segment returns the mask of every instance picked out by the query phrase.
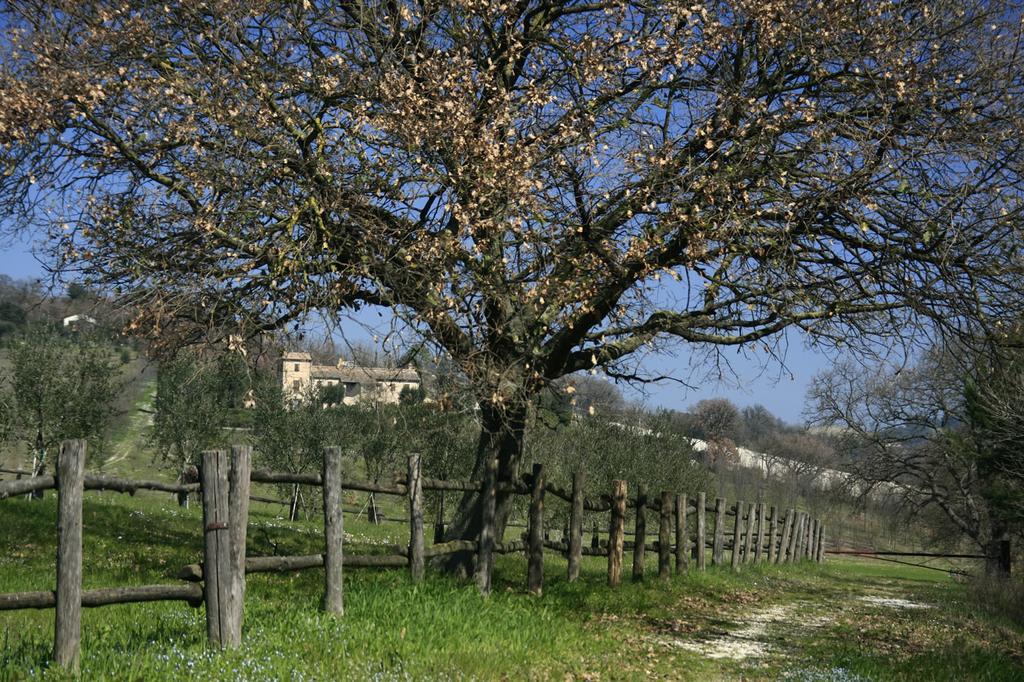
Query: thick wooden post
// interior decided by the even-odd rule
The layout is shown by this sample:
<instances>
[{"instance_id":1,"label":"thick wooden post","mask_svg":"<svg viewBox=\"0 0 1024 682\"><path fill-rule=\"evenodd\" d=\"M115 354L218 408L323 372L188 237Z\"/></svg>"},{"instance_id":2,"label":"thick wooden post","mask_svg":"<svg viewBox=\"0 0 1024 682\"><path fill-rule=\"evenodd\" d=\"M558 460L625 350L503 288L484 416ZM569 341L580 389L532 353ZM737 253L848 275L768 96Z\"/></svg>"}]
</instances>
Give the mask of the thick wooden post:
<instances>
[{"instance_id":1,"label":"thick wooden post","mask_svg":"<svg viewBox=\"0 0 1024 682\"><path fill-rule=\"evenodd\" d=\"M633 581L643 581L644 571L646 536L646 520L647 490L645 484L639 482L637 489L635 521L634 550L633 554L632 577Z\"/></svg>"},{"instance_id":2,"label":"thick wooden post","mask_svg":"<svg viewBox=\"0 0 1024 682\"><path fill-rule=\"evenodd\" d=\"M251 446L235 445L232 449L232 454L229 473L229 534L230 544L229 597L227 613L227 627L223 630L225 638L223 645L227 647L240 647L244 612L244 600L246 587L245 568L247 529L249 507L251 460L252 450Z\"/></svg>"},{"instance_id":3,"label":"thick wooden post","mask_svg":"<svg viewBox=\"0 0 1024 682\"><path fill-rule=\"evenodd\" d=\"M484 595L489 595L491 591L491 583L493 564L493 551L496 540L495 525L497 482L497 458L490 458L484 470L484 481L482 490L481 513L481 528L478 543L478 556L475 577L478 589Z\"/></svg>"},{"instance_id":4,"label":"thick wooden post","mask_svg":"<svg viewBox=\"0 0 1024 682\"><path fill-rule=\"evenodd\" d=\"M700 491L697 498L697 525L695 538L697 566L699 571L706 571L706 493Z\"/></svg>"},{"instance_id":5,"label":"thick wooden post","mask_svg":"<svg viewBox=\"0 0 1024 682\"><path fill-rule=\"evenodd\" d=\"M86 440L67 440L61 444L57 463L58 519L57 577L56 592L54 644L54 660L60 666L77 671L79 660L81 624L82 566L82 507L86 450Z\"/></svg>"},{"instance_id":6,"label":"thick wooden post","mask_svg":"<svg viewBox=\"0 0 1024 682\"><path fill-rule=\"evenodd\" d=\"M340 447L327 447L324 451L322 478L325 548L324 560L325 576L325 588L323 607L326 612L339 615L343 615L343 536L342 489L342 451Z\"/></svg>"},{"instance_id":7,"label":"thick wooden post","mask_svg":"<svg viewBox=\"0 0 1024 682\"><path fill-rule=\"evenodd\" d=\"M798 553L802 532L803 512L796 512L794 517L793 528L791 532L790 543L787 549L787 559L791 564L799 559Z\"/></svg>"},{"instance_id":8,"label":"thick wooden post","mask_svg":"<svg viewBox=\"0 0 1024 682\"><path fill-rule=\"evenodd\" d=\"M408 466L407 489L409 500L410 528L410 538L408 552L411 578L413 582L422 582L424 575L424 529L423 506L423 494L421 470L421 457L419 453L411 453L408 458Z\"/></svg>"},{"instance_id":9,"label":"thick wooden post","mask_svg":"<svg viewBox=\"0 0 1024 682\"><path fill-rule=\"evenodd\" d=\"M726 501L723 497L716 498L715 509L715 523L712 554L712 564L716 566L722 566L724 555L725 519Z\"/></svg>"},{"instance_id":10,"label":"thick wooden post","mask_svg":"<svg viewBox=\"0 0 1024 682\"><path fill-rule=\"evenodd\" d=\"M544 534L543 511L545 491L544 465L536 462L533 466L531 498L529 510L528 547L528 589L531 594L541 595L543 590L543 566Z\"/></svg>"},{"instance_id":11,"label":"thick wooden post","mask_svg":"<svg viewBox=\"0 0 1024 682\"><path fill-rule=\"evenodd\" d=\"M792 530L794 509L787 509L784 519L778 550L775 563L782 563L787 560L787 556L790 537Z\"/></svg>"},{"instance_id":12,"label":"thick wooden post","mask_svg":"<svg viewBox=\"0 0 1024 682\"><path fill-rule=\"evenodd\" d=\"M735 516L733 534L733 540L731 558L731 567L733 571L739 571L742 549L745 507L744 501L737 501L735 511Z\"/></svg>"},{"instance_id":13,"label":"thick wooden post","mask_svg":"<svg viewBox=\"0 0 1024 682\"><path fill-rule=\"evenodd\" d=\"M627 483L622 480L614 480L613 484L608 543L609 547L608 584L613 587L618 586L621 582L621 577L623 557L625 516L627 493Z\"/></svg>"},{"instance_id":14,"label":"thick wooden post","mask_svg":"<svg viewBox=\"0 0 1024 682\"><path fill-rule=\"evenodd\" d=\"M202 487L204 534L205 538L203 571L208 639L211 645L217 648L228 646L230 641L229 604L232 579L231 572L227 453L223 450L202 452Z\"/></svg>"},{"instance_id":15,"label":"thick wooden post","mask_svg":"<svg viewBox=\"0 0 1024 682\"><path fill-rule=\"evenodd\" d=\"M777 563L778 541L778 508L773 505L770 512L771 513L770 522L768 542L768 563Z\"/></svg>"},{"instance_id":16,"label":"thick wooden post","mask_svg":"<svg viewBox=\"0 0 1024 682\"><path fill-rule=\"evenodd\" d=\"M676 526L675 531L676 538L675 555L676 574L684 572L688 568L689 556L689 544L687 532L687 521L688 503L686 494L677 494L675 497L675 522Z\"/></svg>"},{"instance_id":17,"label":"thick wooden post","mask_svg":"<svg viewBox=\"0 0 1024 682\"><path fill-rule=\"evenodd\" d=\"M751 551L755 528L755 523L757 519L757 504L751 504L748 510L744 540L742 560L743 563L751 563L753 559Z\"/></svg>"},{"instance_id":18,"label":"thick wooden post","mask_svg":"<svg viewBox=\"0 0 1024 682\"><path fill-rule=\"evenodd\" d=\"M578 579L582 553L582 539L584 481L584 475L582 469L574 472L572 484L572 496L569 525L568 552L568 581L572 582Z\"/></svg>"},{"instance_id":19,"label":"thick wooden post","mask_svg":"<svg viewBox=\"0 0 1024 682\"><path fill-rule=\"evenodd\" d=\"M669 578L671 570L672 538L673 497L671 491L662 491L660 498L659 517L659 578Z\"/></svg>"},{"instance_id":20,"label":"thick wooden post","mask_svg":"<svg viewBox=\"0 0 1024 682\"><path fill-rule=\"evenodd\" d=\"M817 554L816 561L821 564L825 558L825 538L824 529L825 525L823 522L819 524L818 533Z\"/></svg>"},{"instance_id":21,"label":"thick wooden post","mask_svg":"<svg viewBox=\"0 0 1024 682\"><path fill-rule=\"evenodd\" d=\"M433 544L439 544L444 541L445 528L444 515L445 491L438 491L438 510L434 525L434 535Z\"/></svg>"},{"instance_id":22,"label":"thick wooden post","mask_svg":"<svg viewBox=\"0 0 1024 682\"><path fill-rule=\"evenodd\" d=\"M756 563L761 563L763 558L763 552L765 539L767 504L762 501L758 507L757 522L757 535L755 553L754 559Z\"/></svg>"},{"instance_id":23,"label":"thick wooden post","mask_svg":"<svg viewBox=\"0 0 1024 682\"><path fill-rule=\"evenodd\" d=\"M807 556L810 560L815 561L817 560L817 549L818 533L819 519L813 518L811 525L811 529L809 547Z\"/></svg>"}]
</instances>

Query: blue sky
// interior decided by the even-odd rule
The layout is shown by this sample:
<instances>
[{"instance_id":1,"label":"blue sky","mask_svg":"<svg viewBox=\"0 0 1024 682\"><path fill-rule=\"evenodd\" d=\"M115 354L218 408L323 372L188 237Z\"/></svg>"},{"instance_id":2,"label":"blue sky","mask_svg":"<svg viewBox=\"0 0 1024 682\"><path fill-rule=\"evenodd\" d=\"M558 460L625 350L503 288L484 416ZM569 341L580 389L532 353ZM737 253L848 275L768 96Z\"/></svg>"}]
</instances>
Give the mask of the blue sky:
<instances>
[{"instance_id":1,"label":"blue sky","mask_svg":"<svg viewBox=\"0 0 1024 682\"><path fill-rule=\"evenodd\" d=\"M777 363L763 364L763 358L749 357L732 348L724 348L723 355L731 367L730 376L702 378L700 373L690 378L689 359L685 346L680 346L674 356L656 356L644 360L641 368L651 375L673 375L696 387L688 387L674 381L645 385L641 391L622 386L626 398L644 401L648 406L684 409L702 399L724 396L741 407L761 403L776 415L791 423L802 423L806 391L811 379L831 365L831 360L823 354L804 347L802 339L794 334L789 340L784 369ZM28 238L0 243L0 273L19 279L44 277L43 265L32 254L32 240ZM360 328L345 333L353 340L369 342L371 333Z\"/></svg>"}]
</instances>

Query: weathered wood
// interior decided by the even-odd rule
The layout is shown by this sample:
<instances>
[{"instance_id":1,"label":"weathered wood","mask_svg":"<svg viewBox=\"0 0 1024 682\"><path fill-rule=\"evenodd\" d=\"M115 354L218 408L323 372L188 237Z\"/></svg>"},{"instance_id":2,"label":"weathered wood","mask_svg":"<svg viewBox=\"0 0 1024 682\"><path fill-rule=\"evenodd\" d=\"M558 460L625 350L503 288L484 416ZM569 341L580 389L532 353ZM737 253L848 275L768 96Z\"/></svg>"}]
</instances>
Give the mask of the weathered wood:
<instances>
[{"instance_id":1,"label":"weathered wood","mask_svg":"<svg viewBox=\"0 0 1024 682\"><path fill-rule=\"evenodd\" d=\"M708 566L708 530L707 526L708 512L706 501L707 495L702 493L697 493L697 504L696 508L697 516L697 526L693 541L693 547L696 553L697 566L697 570L707 570Z\"/></svg>"},{"instance_id":2,"label":"weathered wood","mask_svg":"<svg viewBox=\"0 0 1024 682\"><path fill-rule=\"evenodd\" d=\"M201 477L202 481L204 542L204 593L208 638L211 645L218 648L227 646L229 641L227 614L230 592L231 578L227 452L219 451L206 451L202 455Z\"/></svg>"},{"instance_id":3,"label":"weathered wood","mask_svg":"<svg viewBox=\"0 0 1024 682\"><path fill-rule=\"evenodd\" d=\"M438 543L424 549L424 557L429 558L462 552L476 552L478 549L478 543L474 540L456 540L447 542Z\"/></svg>"},{"instance_id":4,"label":"weathered wood","mask_svg":"<svg viewBox=\"0 0 1024 682\"><path fill-rule=\"evenodd\" d=\"M610 515L609 540L608 584L613 587L618 586L621 582L623 555L625 517L627 488L626 481L616 479L613 483L612 499L613 501Z\"/></svg>"},{"instance_id":5,"label":"weathered wood","mask_svg":"<svg viewBox=\"0 0 1024 682\"><path fill-rule=\"evenodd\" d=\"M425 561L424 548L423 488L421 478L421 458L419 453L413 453L408 456L408 482L410 525L409 560L410 574L413 582L423 582Z\"/></svg>"},{"instance_id":6,"label":"weathered wood","mask_svg":"<svg viewBox=\"0 0 1024 682\"><path fill-rule=\"evenodd\" d=\"M635 509L635 520L632 577L633 581L642 581L644 577L646 541L646 510L648 502L646 485L640 482L637 486L637 493Z\"/></svg>"},{"instance_id":7,"label":"weathered wood","mask_svg":"<svg viewBox=\"0 0 1024 682\"><path fill-rule=\"evenodd\" d=\"M795 512L793 526L790 537L790 542L787 548L787 559L791 564L799 559L798 552L800 539L802 531L803 512Z\"/></svg>"},{"instance_id":8,"label":"weathered wood","mask_svg":"<svg viewBox=\"0 0 1024 682\"><path fill-rule=\"evenodd\" d=\"M683 572L688 568L689 556L689 542L687 532L687 516L688 512L687 495L678 493L675 497L675 535L676 539L675 552L675 565L677 575Z\"/></svg>"},{"instance_id":9,"label":"weathered wood","mask_svg":"<svg viewBox=\"0 0 1024 682\"><path fill-rule=\"evenodd\" d=\"M475 578L478 589L482 595L489 595L491 591L491 585L494 547L497 541L495 533L495 524L497 481L497 458L488 458L484 473L484 483L481 504L481 528L478 540L478 554Z\"/></svg>"},{"instance_id":10,"label":"weathered wood","mask_svg":"<svg viewBox=\"0 0 1024 682\"><path fill-rule=\"evenodd\" d=\"M58 523L57 578L55 601L54 661L59 665L77 671L80 651L82 581L82 506L86 444L85 440L69 440L62 443L59 451L57 466L58 500Z\"/></svg>"},{"instance_id":11,"label":"weathered wood","mask_svg":"<svg viewBox=\"0 0 1024 682\"><path fill-rule=\"evenodd\" d=\"M751 551L757 512L757 504L751 504L747 511L746 524L743 543L743 551L741 559L742 563L749 563L753 560Z\"/></svg>"},{"instance_id":12,"label":"weathered wood","mask_svg":"<svg viewBox=\"0 0 1024 682\"><path fill-rule=\"evenodd\" d=\"M818 537L818 526L819 522L817 518L811 520L811 529L808 546L807 558L813 561L816 561L817 554L816 549L816 545Z\"/></svg>"},{"instance_id":13,"label":"weathered wood","mask_svg":"<svg viewBox=\"0 0 1024 682\"><path fill-rule=\"evenodd\" d=\"M230 563L227 607L225 611L227 618L224 633L226 638L225 647L238 647L241 643L241 635L244 616L246 538L249 506L251 460L252 450L251 446L235 445L232 449L232 454L229 473L229 559Z\"/></svg>"},{"instance_id":14,"label":"weathered wood","mask_svg":"<svg viewBox=\"0 0 1024 682\"><path fill-rule=\"evenodd\" d=\"M778 508L774 504L771 508L771 518L769 530L768 545L768 562L773 564L777 562L777 556L778 550L777 546L779 529L778 518Z\"/></svg>"},{"instance_id":15,"label":"weathered wood","mask_svg":"<svg viewBox=\"0 0 1024 682\"><path fill-rule=\"evenodd\" d=\"M311 555L291 555L267 557L246 557L245 573L284 572L296 571L325 566L325 554L313 554ZM408 555L389 553L368 555L346 554L343 558L344 568L379 568L406 567L408 563ZM203 578L203 564L192 564L183 567L177 576L180 580L191 582L200 582Z\"/></svg>"},{"instance_id":16,"label":"weathered wood","mask_svg":"<svg viewBox=\"0 0 1024 682\"><path fill-rule=\"evenodd\" d=\"M0 481L0 500L24 494L30 494L41 490L52 489L56 487L56 478L53 476L40 476L32 478Z\"/></svg>"},{"instance_id":17,"label":"weathered wood","mask_svg":"<svg viewBox=\"0 0 1024 682\"><path fill-rule=\"evenodd\" d=\"M790 536L792 530L794 509L787 509L785 515L780 539L777 553L775 559L775 563L782 563L786 561Z\"/></svg>"},{"instance_id":18,"label":"weathered wood","mask_svg":"<svg viewBox=\"0 0 1024 682\"><path fill-rule=\"evenodd\" d=\"M325 550L323 557L325 588L322 605L325 612L341 616L344 612L343 568L345 564L343 518L342 448L332 446L324 449L322 472L322 486Z\"/></svg>"},{"instance_id":19,"label":"weathered wood","mask_svg":"<svg viewBox=\"0 0 1024 682\"><path fill-rule=\"evenodd\" d=\"M251 481L259 483L292 484L322 487L322 473L301 473L273 472L266 470L254 470L251 474ZM354 490L364 492L404 496L408 493L406 485L399 483L388 483L376 482L359 479L342 480L341 489ZM460 486L451 489L464 489ZM460 481L452 485L460 485ZM473 490L478 489L472 486Z\"/></svg>"},{"instance_id":20,"label":"weathered wood","mask_svg":"<svg viewBox=\"0 0 1024 682\"><path fill-rule=\"evenodd\" d=\"M805 559L811 559L813 555L813 542L816 538L816 528L817 520L809 517L807 523L807 532L805 546Z\"/></svg>"},{"instance_id":21,"label":"weathered wood","mask_svg":"<svg viewBox=\"0 0 1024 682\"><path fill-rule=\"evenodd\" d=\"M197 585L191 584L161 585L103 588L81 591L81 608L91 608L109 605L159 601L185 601L195 608L201 605L203 600L202 589ZM38 591L4 594L0 594L0 611L28 609L46 609L55 608L57 604L56 591Z\"/></svg>"},{"instance_id":22,"label":"weathered wood","mask_svg":"<svg viewBox=\"0 0 1024 682\"><path fill-rule=\"evenodd\" d=\"M731 557L731 567L733 571L739 571L742 552L742 548L744 524L745 502L737 500L733 533Z\"/></svg>"},{"instance_id":23,"label":"weathered wood","mask_svg":"<svg viewBox=\"0 0 1024 682\"><path fill-rule=\"evenodd\" d=\"M200 487L198 483L186 484L180 484L146 480L130 480L107 475L93 474L85 474L85 489L93 491L113 491L132 495L139 490L146 490L173 493L190 493L198 491Z\"/></svg>"},{"instance_id":24,"label":"weathered wood","mask_svg":"<svg viewBox=\"0 0 1024 682\"><path fill-rule=\"evenodd\" d=\"M723 553L725 533L725 520L726 502L725 498L717 497L715 505L715 523L712 552L712 564L720 567L723 563Z\"/></svg>"},{"instance_id":25,"label":"weathered wood","mask_svg":"<svg viewBox=\"0 0 1024 682\"><path fill-rule=\"evenodd\" d=\"M420 481L423 490L454 491L480 491L483 485L483 481L461 480L449 480L421 477Z\"/></svg>"},{"instance_id":26,"label":"weathered wood","mask_svg":"<svg viewBox=\"0 0 1024 682\"><path fill-rule=\"evenodd\" d=\"M545 492L545 477L543 464L535 463L532 470L531 495L528 520L529 520L528 536L529 540L528 561L528 591L532 594L540 596L543 591L543 552L545 539L543 515Z\"/></svg>"},{"instance_id":27,"label":"weathered wood","mask_svg":"<svg viewBox=\"0 0 1024 682\"><path fill-rule=\"evenodd\" d=\"M577 581L579 575L582 552L584 485L585 481L583 470L576 470L573 476L568 541L568 559L567 576L569 582Z\"/></svg>"},{"instance_id":28,"label":"weathered wood","mask_svg":"<svg viewBox=\"0 0 1024 682\"><path fill-rule=\"evenodd\" d=\"M757 536L754 560L757 563L761 563L763 558L763 552L765 540L767 504L761 501L758 508L757 521Z\"/></svg>"},{"instance_id":29,"label":"weathered wood","mask_svg":"<svg viewBox=\"0 0 1024 682\"><path fill-rule=\"evenodd\" d=\"M825 558L825 524L820 522L818 532L819 536L817 546L817 557L816 559L818 563L823 563Z\"/></svg>"},{"instance_id":30,"label":"weathered wood","mask_svg":"<svg viewBox=\"0 0 1024 682\"><path fill-rule=\"evenodd\" d=\"M659 578L665 579L669 577L671 572L672 544L673 497L671 491L662 491L660 496L659 513L659 537L658 544Z\"/></svg>"}]
</instances>

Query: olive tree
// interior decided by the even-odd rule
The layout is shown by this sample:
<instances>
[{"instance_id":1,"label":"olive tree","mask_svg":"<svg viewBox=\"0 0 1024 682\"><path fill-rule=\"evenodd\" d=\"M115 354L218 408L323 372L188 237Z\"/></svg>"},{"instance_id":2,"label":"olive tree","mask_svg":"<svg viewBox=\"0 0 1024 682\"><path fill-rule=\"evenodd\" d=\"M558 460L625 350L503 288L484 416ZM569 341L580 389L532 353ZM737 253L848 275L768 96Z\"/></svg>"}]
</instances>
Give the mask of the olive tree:
<instances>
[{"instance_id":1,"label":"olive tree","mask_svg":"<svg viewBox=\"0 0 1024 682\"><path fill-rule=\"evenodd\" d=\"M958 332L972 319L992 321L1021 314L1021 63L1019 14L1010 0L844 0L822 3L736 0L715 3L557 0L377 2L124 3L111 0L6 0L1 9L7 36L0 46L0 207L20 225L50 229L63 265L132 305L131 330L164 341L253 333L283 326L314 310L334 317L366 305L383 305L455 363L480 407L476 475L496 461L500 481L517 476L530 404L547 385L574 372L599 368L616 377L645 378L636 361L673 341L713 356L728 345L781 353L787 329L804 331L818 342L870 348L873 340L931 330ZM473 537L478 532L480 495L467 494L450 536ZM511 498L497 495L498 537Z\"/></svg>"},{"instance_id":2,"label":"olive tree","mask_svg":"<svg viewBox=\"0 0 1024 682\"><path fill-rule=\"evenodd\" d=\"M65 336L48 326L34 326L19 334L8 346L9 373L0 383L0 425L6 425L6 438L22 443L33 455L33 472L41 472L47 463L48 454L63 440L73 438L88 439L92 456L100 456L104 452L108 431L116 415L115 402L121 385L112 350L81 335Z\"/></svg>"}]
</instances>

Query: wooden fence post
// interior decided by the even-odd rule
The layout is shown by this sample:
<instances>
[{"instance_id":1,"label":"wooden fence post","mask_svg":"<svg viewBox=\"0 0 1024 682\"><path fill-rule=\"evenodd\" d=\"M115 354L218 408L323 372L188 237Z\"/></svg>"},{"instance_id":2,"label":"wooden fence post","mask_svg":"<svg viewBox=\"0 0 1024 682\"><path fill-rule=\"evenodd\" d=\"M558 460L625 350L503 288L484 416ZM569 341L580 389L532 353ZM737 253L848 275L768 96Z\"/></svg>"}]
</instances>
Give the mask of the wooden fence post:
<instances>
[{"instance_id":1,"label":"wooden fence post","mask_svg":"<svg viewBox=\"0 0 1024 682\"><path fill-rule=\"evenodd\" d=\"M825 558L825 534L824 532L825 524L820 522L818 532L819 535L817 549L817 555L816 559L818 563L823 563Z\"/></svg>"},{"instance_id":2,"label":"wooden fence post","mask_svg":"<svg viewBox=\"0 0 1024 682\"><path fill-rule=\"evenodd\" d=\"M495 533L496 500L497 486L497 458L489 458L484 473L484 481L482 490L481 511L481 527L478 544L478 557L475 577L479 591L484 595L490 595L493 563L493 551L496 540Z\"/></svg>"},{"instance_id":3,"label":"wooden fence post","mask_svg":"<svg viewBox=\"0 0 1024 682\"><path fill-rule=\"evenodd\" d=\"M807 556L807 542L811 529L811 516L809 512L804 512L804 517L800 525L800 549L797 553L797 559L803 561Z\"/></svg>"},{"instance_id":4,"label":"wooden fence post","mask_svg":"<svg viewBox=\"0 0 1024 682\"><path fill-rule=\"evenodd\" d=\"M81 623L82 565L82 507L86 450L86 440L68 440L61 443L57 465L58 511L58 535L54 646L54 660L60 666L77 671L79 660Z\"/></svg>"},{"instance_id":5,"label":"wooden fence post","mask_svg":"<svg viewBox=\"0 0 1024 682\"><path fill-rule=\"evenodd\" d=\"M755 551L755 555L754 559L756 563L761 563L763 559L763 548L765 540L767 505L764 501L759 504L758 515L757 544Z\"/></svg>"},{"instance_id":6,"label":"wooden fence post","mask_svg":"<svg viewBox=\"0 0 1024 682\"><path fill-rule=\"evenodd\" d=\"M757 516L757 503L750 505L748 509L743 549L742 563L750 563L752 559L751 551L754 534L754 527Z\"/></svg>"},{"instance_id":7,"label":"wooden fence post","mask_svg":"<svg viewBox=\"0 0 1024 682\"><path fill-rule=\"evenodd\" d=\"M811 529L809 547L807 556L811 561L816 561L817 557L817 549L818 533L819 519L814 518L811 525Z\"/></svg>"},{"instance_id":8,"label":"wooden fence post","mask_svg":"<svg viewBox=\"0 0 1024 682\"><path fill-rule=\"evenodd\" d=\"M609 547L608 584L613 587L618 586L621 582L621 577L623 558L625 514L627 493L627 486L626 481L616 479L613 483L608 545Z\"/></svg>"},{"instance_id":9,"label":"wooden fence post","mask_svg":"<svg viewBox=\"0 0 1024 682\"><path fill-rule=\"evenodd\" d=\"M742 545L742 537L744 524L745 502L738 500L736 504L733 534L733 541L731 559L731 567L733 571L739 571Z\"/></svg>"},{"instance_id":10,"label":"wooden fence post","mask_svg":"<svg viewBox=\"0 0 1024 682\"><path fill-rule=\"evenodd\" d=\"M224 648L230 641L229 604L232 579L231 572L228 483L228 469L227 454L224 450L202 452L202 484L204 539L204 553L203 574L208 640L213 647Z\"/></svg>"},{"instance_id":11,"label":"wooden fence post","mask_svg":"<svg viewBox=\"0 0 1024 682\"><path fill-rule=\"evenodd\" d=\"M660 498L659 519L659 578L669 578L671 569L673 498L671 491L662 491Z\"/></svg>"},{"instance_id":12,"label":"wooden fence post","mask_svg":"<svg viewBox=\"0 0 1024 682\"><path fill-rule=\"evenodd\" d=\"M421 470L421 457L419 453L411 453L408 458L407 492L409 499L410 529L410 538L408 552L411 578L414 583L422 582L424 575L424 530L423 507L423 494Z\"/></svg>"},{"instance_id":13,"label":"wooden fence post","mask_svg":"<svg viewBox=\"0 0 1024 682\"><path fill-rule=\"evenodd\" d=\"M229 508L228 512L230 552L229 591L227 627L223 631L225 638L223 645L227 647L240 647L244 612L244 600L246 588L245 565L247 529L250 489L251 456L252 446L234 445L231 451L231 459L229 473Z\"/></svg>"},{"instance_id":14,"label":"wooden fence post","mask_svg":"<svg viewBox=\"0 0 1024 682\"><path fill-rule=\"evenodd\" d=\"M689 545L687 533L687 510L688 503L686 494L677 494L675 497L675 519L676 527L675 531L676 539L675 553L676 571L677 574L681 573L687 569L689 560Z\"/></svg>"},{"instance_id":15,"label":"wooden fence post","mask_svg":"<svg viewBox=\"0 0 1024 682\"><path fill-rule=\"evenodd\" d=\"M725 510L726 502L725 498L717 497L715 507L715 523L712 554L712 564L716 566L722 565L723 560L725 525Z\"/></svg>"},{"instance_id":16,"label":"wooden fence post","mask_svg":"<svg viewBox=\"0 0 1024 682\"><path fill-rule=\"evenodd\" d=\"M577 580L579 575L582 551L583 498L584 492L584 475L582 470L576 470L573 475L572 488L572 496L569 525L568 552L568 581L573 582Z\"/></svg>"},{"instance_id":17,"label":"wooden fence post","mask_svg":"<svg viewBox=\"0 0 1024 682\"><path fill-rule=\"evenodd\" d=\"M785 514L778 550L775 559L775 563L784 563L787 559L787 554L790 536L792 529L794 509L787 509Z\"/></svg>"},{"instance_id":18,"label":"wooden fence post","mask_svg":"<svg viewBox=\"0 0 1024 682\"><path fill-rule=\"evenodd\" d=\"M793 527L791 531L790 543L787 549L787 560L792 563L798 560L798 551L802 530L803 512L795 512L794 516Z\"/></svg>"},{"instance_id":19,"label":"wooden fence post","mask_svg":"<svg viewBox=\"0 0 1024 682\"><path fill-rule=\"evenodd\" d=\"M643 581L646 543L646 521L647 489L645 484L638 482L637 489L635 521L634 546L632 572L632 580L637 581Z\"/></svg>"},{"instance_id":20,"label":"wooden fence post","mask_svg":"<svg viewBox=\"0 0 1024 682\"><path fill-rule=\"evenodd\" d=\"M325 588L323 607L326 612L339 615L343 615L343 538L342 485L342 449L338 447L327 447L324 451L324 458L322 472L322 484L325 544L324 566L325 572Z\"/></svg>"},{"instance_id":21,"label":"wooden fence post","mask_svg":"<svg viewBox=\"0 0 1024 682\"><path fill-rule=\"evenodd\" d=\"M770 521L768 543L768 563L777 563L777 544L779 540L778 508L773 505L770 510L771 516Z\"/></svg>"},{"instance_id":22,"label":"wooden fence post","mask_svg":"<svg viewBox=\"0 0 1024 682\"><path fill-rule=\"evenodd\" d=\"M528 589L531 594L541 595L543 590L543 566L544 534L543 513L545 486L544 465L539 463L533 463L531 499L529 509L528 548Z\"/></svg>"},{"instance_id":23,"label":"wooden fence post","mask_svg":"<svg viewBox=\"0 0 1024 682\"><path fill-rule=\"evenodd\" d=\"M697 553L696 557L698 570L702 571L706 571L706 493L700 491L697 498L697 524L695 540Z\"/></svg>"}]
</instances>

